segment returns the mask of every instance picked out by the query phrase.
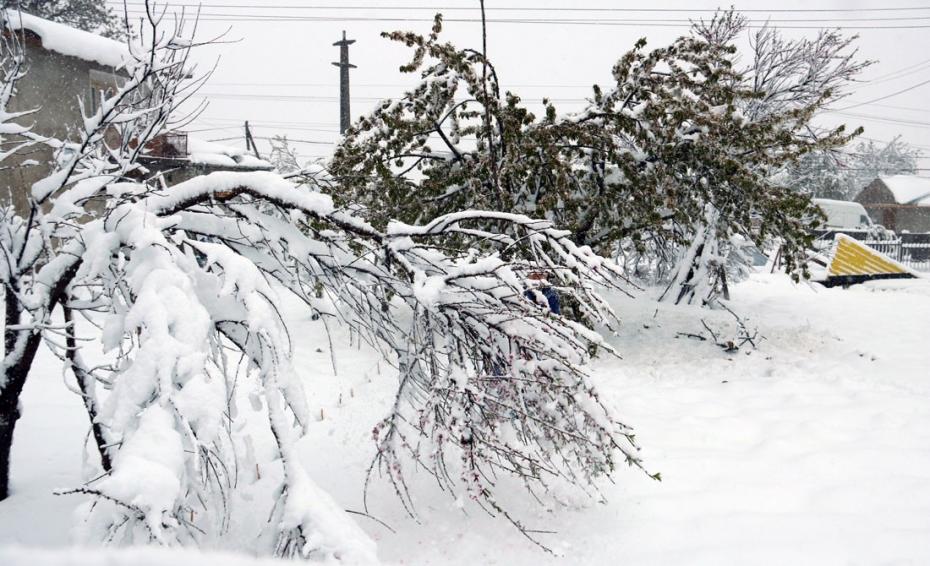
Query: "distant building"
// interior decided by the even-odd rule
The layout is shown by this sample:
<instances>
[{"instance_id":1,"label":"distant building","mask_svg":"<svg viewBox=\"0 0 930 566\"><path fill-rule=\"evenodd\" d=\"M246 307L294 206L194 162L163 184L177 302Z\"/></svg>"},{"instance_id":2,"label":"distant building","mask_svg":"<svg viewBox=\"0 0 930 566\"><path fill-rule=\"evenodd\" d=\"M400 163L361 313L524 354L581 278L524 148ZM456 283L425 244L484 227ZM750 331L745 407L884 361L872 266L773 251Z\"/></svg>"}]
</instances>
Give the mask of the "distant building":
<instances>
[{"instance_id":1,"label":"distant building","mask_svg":"<svg viewBox=\"0 0 930 566\"><path fill-rule=\"evenodd\" d=\"M74 139L76 129L82 122L80 102L90 111L99 103L99 92L116 88L120 79L115 71L130 57L125 44L13 10L8 8L6 15L7 28L0 31L5 34L16 33L21 37L26 58L26 75L17 82L16 93L6 106L10 113L38 110L16 120L24 125L30 125L33 132L40 135L60 139ZM5 158L0 173L0 202L12 202L19 213L27 210L31 185L49 174L55 157L54 152L44 145L37 144Z\"/></svg>"},{"instance_id":2,"label":"distant building","mask_svg":"<svg viewBox=\"0 0 930 566\"><path fill-rule=\"evenodd\" d=\"M139 160L150 171L162 172L166 183L170 186L196 176L216 171L266 171L274 168L270 163L251 154L246 150L212 142L189 136L183 132L168 132L157 137L149 144L147 153Z\"/></svg>"},{"instance_id":3,"label":"distant building","mask_svg":"<svg viewBox=\"0 0 930 566\"><path fill-rule=\"evenodd\" d=\"M21 124L30 125L34 133L52 138L75 140L82 124L81 103L89 113L95 110L100 101L100 94L117 88L126 76L119 71L131 57L126 44L10 9L6 13L7 29L0 30L3 34L18 33L22 39L25 49L27 72L17 83L17 93L8 103L7 112L38 111L18 119ZM241 150L190 139L182 132L171 132L154 139L141 161L151 171L163 171L169 185L202 173L218 170L269 170L273 166ZM37 144L7 157L0 168L0 203L12 203L19 212L26 211L32 184L48 175L54 164L55 154L50 148Z\"/></svg>"},{"instance_id":4,"label":"distant building","mask_svg":"<svg viewBox=\"0 0 930 566\"><path fill-rule=\"evenodd\" d=\"M863 205L874 222L896 232L930 232L930 178L907 175L896 175L876 179L861 191L854 200Z\"/></svg>"}]
</instances>

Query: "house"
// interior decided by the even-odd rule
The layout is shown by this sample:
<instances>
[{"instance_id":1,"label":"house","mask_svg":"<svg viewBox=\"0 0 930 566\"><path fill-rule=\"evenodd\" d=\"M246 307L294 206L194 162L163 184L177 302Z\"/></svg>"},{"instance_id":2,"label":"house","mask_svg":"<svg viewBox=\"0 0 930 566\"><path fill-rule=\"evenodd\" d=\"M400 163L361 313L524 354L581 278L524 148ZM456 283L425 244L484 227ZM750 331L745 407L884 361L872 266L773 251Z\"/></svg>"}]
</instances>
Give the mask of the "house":
<instances>
[{"instance_id":1,"label":"house","mask_svg":"<svg viewBox=\"0 0 930 566\"><path fill-rule=\"evenodd\" d=\"M896 232L930 232L930 178L911 175L895 175L875 179L856 196L854 200L863 205L874 222Z\"/></svg>"},{"instance_id":2,"label":"house","mask_svg":"<svg viewBox=\"0 0 930 566\"><path fill-rule=\"evenodd\" d=\"M99 103L100 93L116 89L126 75L121 71L131 57L127 44L20 12L7 9L3 34L16 33L20 35L25 52L27 72L17 83L17 93L8 103L7 112L24 112L37 108L41 110L19 119L21 123L30 125L34 133L52 138L75 140L82 123L81 104L88 111L94 111ZM244 151L189 138L184 132L169 132L159 136L148 145L141 163L151 171L162 172L168 185L205 173L217 170L271 170L272 166ZM28 209L28 198L32 184L48 175L54 164L55 154L49 147L34 145L6 158L0 168L0 203L12 203L20 214Z\"/></svg>"},{"instance_id":3,"label":"house","mask_svg":"<svg viewBox=\"0 0 930 566\"><path fill-rule=\"evenodd\" d=\"M270 163L251 154L247 150L216 143L189 136L185 133L172 131L160 135L148 144L146 153L139 160L149 171L162 173L167 185L170 186L197 176L215 171L267 171L274 168Z\"/></svg>"},{"instance_id":4,"label":"house","mask_svg":"<svg viewBox=\"0 0 930 566\"><path fill-rule=\"evenodd\" d=\"M5 15L6 29L0 30L5 34L16 33L20 35L26 59L27 73L16 84L17 91L7 105L7 111L13 113L41 109L17 120L25 125L31 125L33 133L59 139L75 138L73 131L82 121L80 103L93 110L98 100L94 93L111 89L118 85L119 78L116 71L130 56L125 44L7 8ZM29 190L34 183L48 175L55 155L51 149L42 145L35 145L5 158L0 173L0 201L7 203L11 201L20 213L27 210Z\"/></svg>"}]
</instances>

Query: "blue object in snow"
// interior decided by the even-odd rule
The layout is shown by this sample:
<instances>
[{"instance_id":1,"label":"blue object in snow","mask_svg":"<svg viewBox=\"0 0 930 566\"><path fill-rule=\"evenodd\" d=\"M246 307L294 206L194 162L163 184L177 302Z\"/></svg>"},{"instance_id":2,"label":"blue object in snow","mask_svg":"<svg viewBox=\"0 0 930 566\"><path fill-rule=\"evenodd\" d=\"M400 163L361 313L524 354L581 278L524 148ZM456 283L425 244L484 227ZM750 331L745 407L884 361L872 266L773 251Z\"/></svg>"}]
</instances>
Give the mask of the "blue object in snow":
<instances>
[{"instance_id":1,"label":"blue object in snow","mask_svg":"<svg viewBox=\"0 0 930 566\"><path fill-rule=\"evenodd\" d=\"M550 311L556 314L560 314L560 300L556 291L550 287L544 287L540 289L529 289L523 294L531 301L536 302L535 292L541 293L545 298L548 304Z\"/></svg>"}]
</instances>

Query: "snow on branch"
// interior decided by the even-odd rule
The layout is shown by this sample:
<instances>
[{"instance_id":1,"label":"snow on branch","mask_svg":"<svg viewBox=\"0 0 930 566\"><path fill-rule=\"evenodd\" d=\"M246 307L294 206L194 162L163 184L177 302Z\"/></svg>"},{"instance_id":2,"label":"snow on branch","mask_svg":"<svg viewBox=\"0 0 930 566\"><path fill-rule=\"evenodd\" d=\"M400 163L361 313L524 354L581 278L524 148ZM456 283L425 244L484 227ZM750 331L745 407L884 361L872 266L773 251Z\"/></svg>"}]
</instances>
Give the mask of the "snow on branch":
<instances>
[{"instance_id":1,"label":"snow on branch","mask_svg":"<svg viewBox=\"0 0 930 566\"><path fill-rule=\"evenodd\" d=\"M86 508L84 533L98 541L124 543L195 544L229 529L235 488L251 433L238 406L246 401L264 417L264 429L273 439L281 481L267 529L257 537L264 549L283 556L366 564L376 560L374 542L309 478L295 447L311 425L305 379L293 365L291 336L278 308L280 292L293 293L326 320L338 320L369 341L398 372L398 392L392 409L373 432L378 452L370 470L384 474L407 508L415 512L405 479L412 466L424 466L453 496L466 495L491 513L503 516L530 537L532 532L499 499L497 476L510 474L538 499L564 481L590 494L622 464L641 467L631 429L615 417L585 373L593 351L615 353L597 332L537 305L527 275L545 271L550 285L594 324L613 329L620 319L600 294L604 289L635 292L620 269L548 222L519 214L474 210L445 214L420 225L394 223L382 229L322 194L268 172L214 173L168 187L138 166L145 144L169 125L171 114L187 95L186 52L169 32L158 32L159 18L149 10L148 47L134 46L126 82L85 119L78 142L49 142L69 158L34 187L26 219L7 209L0 232L6 262L3 282L7 299L6 355L0 394L16 400L42 340L76 374L101 456L99 474L72 492L93 496ZM88 333L106 360L89 368L75 350ZM51 317L63 305L69 321L61 328Z\"/></svg>"},{"instance_id":2,"label":"snow on branch","mask_svg":"<svg viewBox=\"0 0 930 566\"><path fill-rule=\"evenodd\" d=\"M629 429L614 418L587 379L583 368L593 347L612 352L596 332L548 312L526 298L526 271L543 268L565 296L573 296L592 319L608 326L617 323L616 315L598 293L598 288L632 289L617 266L578 246L548 222L517 215L478 211L447 215L423 226L393 225L382 233L348 212L334 209L327 197L306 191L271 173L224 173L205 176L141 198L135 206L160 216L162 227L177 234L176 241L203 254L206 271L221 263L225 278L235 277L235 289L249 288L256 280L238 281L242 261L285 286L319 311L331 308L315 297L314 286L320 283L339 317L388 355L400 372L400 385L394 410L375 431L379 449L377 462L408 506L410 502L400 470L404 461L423 461L427 444L434 463L430 470L451 490L461 488L489 510L503 513L488 477L501 472L516 474L534 495L544 491L558 478L591 488L621 462L640 465ZM288 405L303 395L276 381L289 372L268 371L267 367L286 367L285 335L278 334L279 342L253 336L255 324L226 315L216 329L241 346L261 374L275 377L266 393L280 401L268 404L270 414L288 408L302 423L301 408ZM302 478L298 463L289 460L283 414L269 415L290 478ZM469 221L486 226L491 220L502 224L499 252L479 252L475 242L487 243L488 230L469 230ZM290 553L309 525L278 546ZM512 247L515 238L530 243L527 247ZM453 481L450 469L460 467L458 479ZM282 497L293 493L286 480Z\"/></svg>"}]
</instances>

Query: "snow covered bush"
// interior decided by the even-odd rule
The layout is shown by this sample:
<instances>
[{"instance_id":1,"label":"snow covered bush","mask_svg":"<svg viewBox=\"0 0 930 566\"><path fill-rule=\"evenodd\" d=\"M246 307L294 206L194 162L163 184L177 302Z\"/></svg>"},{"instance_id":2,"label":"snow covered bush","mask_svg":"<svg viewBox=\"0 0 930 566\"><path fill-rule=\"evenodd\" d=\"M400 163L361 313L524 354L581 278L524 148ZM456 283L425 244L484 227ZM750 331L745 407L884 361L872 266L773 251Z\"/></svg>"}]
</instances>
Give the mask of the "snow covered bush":
<instances>
[{"instance_id":1,"label":"snow covered bush","mask_svg":"<svg viewBox=\"0 0 930 566\"><path fill-rule=\"evenodd\" d=\"M265 530L256 534L257 550L287 556L368 564L376 559L373 541L310 478L297 456L295 444L311 427L307 396L313 380L292 363L292 341L277 305L279 292L292 293L325 319L347 325L379 349L399 373L395 407L374 432L378 453L372 469L383 469L409 507L405 478L408 465L424 465L446 488L462 493L526 530L497 500L494 475L512 474L538 497L559 477L581 488L593 487L621 464L640 466L631 432L600 400L584 369L592 345L611 351L596 332L553 314L526 298L525 274L540 269L590 319L609 327L618 321L598 289L632 289L617 266L576 243L549 222L518 214L473 210L447 214L417 225L394 222L378 228L305 183L300 186L274 173L214 173L169 186L137 162L149 141L170 126L172 114L197 85L186 64L191 42L151 14L143 45L132 42L125 83L86 116L78 141L44 140L7 121L0 132L60 148L61 158L52 174L32 186L27 217L7 206L0 221L5 301L5 354L0 382L0 432L4 497L7 486L8 457L20 394L43 342L71 372L88 415L99 458L85 484L66 492L88 495L83 531L86 537L110 543L197 544L225 532L233 518L237 478L248 465L250 437L262 431L272 438L281 479ZM14 95L19 59L10 58L0 94Z\"/></svg>"}]
</instances>

